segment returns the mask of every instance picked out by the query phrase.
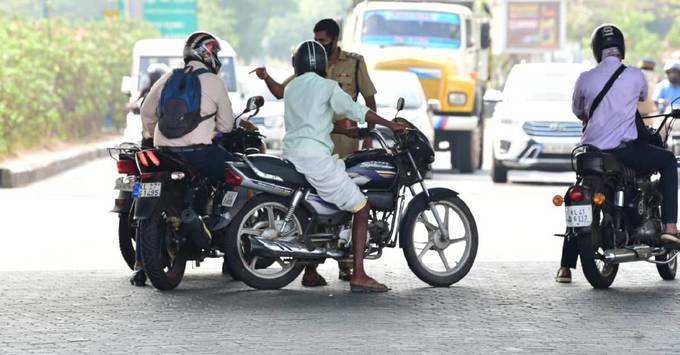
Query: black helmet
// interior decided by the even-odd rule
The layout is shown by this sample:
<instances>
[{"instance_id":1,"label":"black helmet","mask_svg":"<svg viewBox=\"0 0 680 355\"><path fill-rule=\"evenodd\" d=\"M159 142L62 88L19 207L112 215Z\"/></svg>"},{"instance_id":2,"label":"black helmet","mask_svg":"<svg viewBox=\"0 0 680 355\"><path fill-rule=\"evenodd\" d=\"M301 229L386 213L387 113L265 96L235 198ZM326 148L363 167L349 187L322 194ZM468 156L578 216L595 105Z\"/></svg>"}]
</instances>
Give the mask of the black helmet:
<instances>
[{"instance_id":1,"label":"black helmet","mask_svg":"<svg viewBox=\"0 0 680 355\"><path fill-rule=\"evenodd\" d=\"M152 63L147 68L147 74L150 82L148 86L153 86L162 76L171 71L171 68L167 65L163 63Z\"/></svg>"},{"instance_id":2,"label":"black helmet","mask_svg":"<svg viewBox=\"0 0 680 355\"><path fill-rule=\"evenodd\" d=\"M183 52L184 61L187 65L191 60L196 60L201 62L207 66L209 70L215 74L219 72L221 64L218 54L221 49L218 38L215 36L207 32L200 31L190 34L186 41Z\"/></svg>"},{"instance_id":3,"label":"black helmet","mask_svg":"<svg viewBox=\"0 0 680 355\"><path fill-rule=\"evenodd\" d=\"M618 49L622 59L625 57L625 43L623 33L615 25L609 24L603 24L594 30L591 37L591 48L598 63L602 61L602 51L605 49L614 47Z\"/></svg>"},{"instance_id":4,"label":"black helmet","mask_svg":"<svg viewBox=\"0 0 680 355\"><path fill-rule=\"evenodd\" d=\"M308 72L314 72L322 77L326 77L327 56L324 47L319 43L310 39L309 41L305 41L298 45L293 54L292 63L295 70L295 75L298 76Z\"/></svg>"}]
</instances>

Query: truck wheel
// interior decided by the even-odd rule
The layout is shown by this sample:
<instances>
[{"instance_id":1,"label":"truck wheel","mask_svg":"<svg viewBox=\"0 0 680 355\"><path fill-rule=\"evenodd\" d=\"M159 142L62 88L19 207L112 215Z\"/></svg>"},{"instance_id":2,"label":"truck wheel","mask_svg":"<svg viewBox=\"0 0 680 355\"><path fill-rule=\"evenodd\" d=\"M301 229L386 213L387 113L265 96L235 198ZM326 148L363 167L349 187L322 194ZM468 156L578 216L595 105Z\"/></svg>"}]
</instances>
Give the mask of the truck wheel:
<instances>
[{"instance_id":1,"label":"truck wheel","mask_svg":"<svg viewBox=\"0 0 680 355\"><path fill-rule=\"evenodd\" d=\"M457 169L462 173L472 173L479 164L480 153L479 150L480 133L478 129L470 132L458 132L454 135L454 139L451 145L451 163L452 169Z\"/></svg>"},{"instance_id":2,"label":"truck wheel","mask_svg":"<svg viewBox=\"0 0 680 355\"><path fill-rule=\"evenodd\" d=\"M502 165L502 163L496 159L494 155L492 155L492 162L491 175L493 183L507 183L508 177L508 169Z\"/></svg>"}]
</instances>

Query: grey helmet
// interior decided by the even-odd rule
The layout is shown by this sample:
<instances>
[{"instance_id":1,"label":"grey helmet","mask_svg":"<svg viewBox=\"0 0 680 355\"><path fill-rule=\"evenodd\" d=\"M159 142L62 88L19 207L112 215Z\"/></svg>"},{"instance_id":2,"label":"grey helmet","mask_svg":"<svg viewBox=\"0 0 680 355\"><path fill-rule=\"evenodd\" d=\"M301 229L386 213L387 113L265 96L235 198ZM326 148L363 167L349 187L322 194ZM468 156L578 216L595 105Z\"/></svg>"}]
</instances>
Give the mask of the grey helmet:
<instances>
[{"instance_id":1,"label":"grey helmet","mask_svg":"<svg viewBox=\"0 0 680 355\"><path fill-rule=\"evenodd\" d=\"M221 49L220 42L218 38L210 33L202 31L198 31L189 35L185 43L183 54L185 64L187 64L193 60L199 61L206 65L210 71L217 75L221 67L221 62L218 55Z\"/></svg>"},{"instance_id":2,"label":"grey helmet","mask_svg":"<svg viewBox=\"0 0 680 355\"><path fill-rule=\"evenodd\" d=\"M318 41L308 40L299 44L295 50L292 59L292 63L295 71L295 75L298 76L308 72L313 72L324 78L326 77L327 57L325 49Z\"/></svg>"}]
</instances>

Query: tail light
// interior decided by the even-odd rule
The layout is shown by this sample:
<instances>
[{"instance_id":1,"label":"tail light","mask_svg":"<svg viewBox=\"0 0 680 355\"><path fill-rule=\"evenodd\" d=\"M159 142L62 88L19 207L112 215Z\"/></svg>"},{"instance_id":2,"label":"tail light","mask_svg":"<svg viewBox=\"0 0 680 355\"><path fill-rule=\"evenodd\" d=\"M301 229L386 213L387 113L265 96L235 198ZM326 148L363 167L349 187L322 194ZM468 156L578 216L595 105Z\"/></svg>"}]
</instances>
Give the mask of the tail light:
<instances>
[{"instance_id":1,"label":"tail light","mask_svg":"<svg viewBox=\"0 0 680 355\"><path fill-rule=\"evenodd\" d=\"M230 169L226 169L226 177L225 182L227 185L234 186L238 186L242 184L243 178L234 171L235 170Z\"/></svg>"},{"instance_id":2,"label":"tail light","mask_svg":"<svg viewBox=\"0 0 680 355\"><path fill-rule=\"evenodd\" d=\"M160 166L160 161L156 155L154 151L150 150L146 151L145 152L147 156L155 166Z\"/></svg>"},{"instance_id":3,"label":"tail light","mask_svg":"<svg viewBox=\"0 0 680 355\"><path fill-rule=\"evenodd\" d=\"M117 169L120 174L132 175L137 173L137 167L134 161L132 160L120 160L118 161L117 162Z\"/></svg>"},{"instance_id":4,"label":"tail light","mask_svg":"<svg viewBox=\"0 0 680 355\"><path fill-rule=\"evenodd\" d=\"M152 179L156 176L155 175L154 173L141 173L141 175L140 176L142 181L147 181Z\"/></svg>"},{"instance_id":5,"label":"tail light","mask_svg":"<svg viewBox=\"0 0 680 355\"><path fill-rule=\"evenodd\" d=\"M582 188L578 186L574 186L569 190L568 195L570 201L575 202L580 202L584 200L584 194Z\"/></svg>"},{"instance_id":6,"label":"tail light","mask_svg":"<svg viewBox=\"0 0 680 355\"><path fill-rule=\"evenodd\" d=\"M143 151L141 151L136 153L137 157L140 162L142 166L147 167L149 166L148 160L146 156Z\"/></svg>"}]
</instances>

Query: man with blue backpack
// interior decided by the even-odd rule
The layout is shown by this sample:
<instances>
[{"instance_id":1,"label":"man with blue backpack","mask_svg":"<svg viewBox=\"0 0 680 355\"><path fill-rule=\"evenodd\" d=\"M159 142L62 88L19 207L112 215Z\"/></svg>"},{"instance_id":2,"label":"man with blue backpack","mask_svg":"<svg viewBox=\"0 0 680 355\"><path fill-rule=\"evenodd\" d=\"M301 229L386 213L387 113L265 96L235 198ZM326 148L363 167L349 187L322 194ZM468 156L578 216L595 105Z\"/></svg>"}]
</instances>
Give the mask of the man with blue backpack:
<instances>
[{"instance_id":1,"label":"man with blue backpack","mask_svg":"<svg viewBox=\"0 0 680 355\"><path fill-rule=\"evenodd\" d=\"M230 132L234 126L234 115L225 85L218 75L221 65L219 57L220 45L218 37L206 32L195 32L188 37L183 48L184 68L176 69L160 78L151 88L141 108L141 115L143 126L143 146L148 147L153 146L173 152L181 156L203 175L214 181L223 181L226 177L225 162L231 159L232 155L218 144L213 144L213 139L217 134ZM145 280L143 267L136 268L131 280L132 285L142 286ZM240 126L248 130L256 130L254 126L246 121L241 121Z\"/></svg>"},{"instance_id":2,"label":"man with blue backpack","mask_svg":"<svg viewBox=\"0 0 680 355\"><path fill-rule=\"evenodd\" d=\"M222 147L211 142L217 133L229 133L234 127L234 115L225 85L218 75L221 65L218 55L220 48L219 40L212 34L205 32L195 32L187 38L183 52L185 67L174 70L160 79L151 89L141 109L141 115L143 123L143 134L147 144L153 138L153 146L173 151L186 159L188 163L206 176L216 181L223 180L225 176L225 166L224 162L231 159L231 154ZM248 122L242 122L242 126L247 126ZM244 128L252 129L251 125Z\"/></svg>"}]
</instances>

